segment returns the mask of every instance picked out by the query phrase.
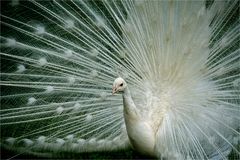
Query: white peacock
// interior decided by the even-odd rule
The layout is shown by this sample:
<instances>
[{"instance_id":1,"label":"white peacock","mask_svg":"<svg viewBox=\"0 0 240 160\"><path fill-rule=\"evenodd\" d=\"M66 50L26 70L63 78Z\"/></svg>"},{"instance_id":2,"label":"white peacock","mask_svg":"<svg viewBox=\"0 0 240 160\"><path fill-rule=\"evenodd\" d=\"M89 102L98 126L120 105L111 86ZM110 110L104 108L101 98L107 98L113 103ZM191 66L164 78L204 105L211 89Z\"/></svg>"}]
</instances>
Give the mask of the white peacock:
<instances>
[{"instance_id":1,"label":"white peacock","mask_svg":"<svg viewBox=\"0 0 240 160\"><path fill-rule=\"evenodd\" d=\"M239 154L238 146L239 142L239 87L240 83L239 60L239 4L239 0L225 1L151 1L139 0L117 1L113 0L95 1L74 0L70 1L37 1L15 1L2 3L1 20L1 111L1 145L9 149L49 157L59 152L65 151L76 152L111 151L126 148L130 146L141 153L167 159L226 159L231 150ZM112 95L111 89L113 93L122 92L122 97L118 94Z\"/></svg>"}]
</instances>

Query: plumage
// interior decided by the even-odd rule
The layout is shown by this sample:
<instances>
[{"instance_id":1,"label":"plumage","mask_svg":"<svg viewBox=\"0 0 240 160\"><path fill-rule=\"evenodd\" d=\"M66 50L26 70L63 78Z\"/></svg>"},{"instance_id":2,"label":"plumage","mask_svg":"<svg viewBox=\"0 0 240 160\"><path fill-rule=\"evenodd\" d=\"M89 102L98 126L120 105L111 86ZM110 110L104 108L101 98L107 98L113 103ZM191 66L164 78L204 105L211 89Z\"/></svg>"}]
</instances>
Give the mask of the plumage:
<instances>
[{"instance_id":1,"label":"plumage","mask_svg":"<svg viewBox=\"0 0 240 160\"><path fill-rule=\"evenodd\" d=\"M240 59L239 48L239 1L179 1L175 0L161 1L130 0L126 1L105 0L101 1L67 1L63 0L43 1L22 1L2 2L1 21L1 108L0 112L1 120L1 146L20 152L27 152L46 157L52 157L58 152L68 151L77 153L99 151L111 151L131 147L141 153L165 159L226 159L232 150L239 156L239 114Z\"/></svg>"}]
</instances>

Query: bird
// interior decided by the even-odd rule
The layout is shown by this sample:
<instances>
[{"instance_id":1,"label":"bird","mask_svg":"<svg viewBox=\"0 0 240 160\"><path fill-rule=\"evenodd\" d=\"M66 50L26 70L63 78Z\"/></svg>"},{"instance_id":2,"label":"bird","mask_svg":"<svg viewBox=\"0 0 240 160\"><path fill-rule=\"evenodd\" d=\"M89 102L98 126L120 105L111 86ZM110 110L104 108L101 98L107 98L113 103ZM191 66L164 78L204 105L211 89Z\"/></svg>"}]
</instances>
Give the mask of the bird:
<instances>
[{"instance_id":1,"label":"bird","mask_svg":"<svg viewBox=\"0 0 240 160\"><path fill-rule=\"evenodd\" d=\"M20 153L26 153L47 158L57 157L60 152L77 153L87 153L107 151L113 151L130 148L142 154L161 159L214 159L227 159L232 151L239 159L240 128L239 124L240 106L239 92L240 86L239 21L239 0L221 1L195 1L161 0L157 1L137 0L102 0L96 1L74 0L30 1L13 0L2 2L1 19L1 103L0 116L1 136L0 141L1 147Z\"/></svg>"},{"instance_id":2,"label":"bird","mask_svg":"<svg viewBox=\"0 0 240 160\"><path fill-rule=\"evenodd\" d=\"M123 92L123 98L124 114L124 118L128 135L130 141L134 148L141 152L142 153L147 155L154 156L154 150L156 139L156 129L152 128L151 121L147 121L149 120L144 117L144 119L140 114L140 112L133 102L130 92L125 81L125 80L120 77L114 80L112 93L114 94L119 92Z\"/></svg>"}]
</instances>

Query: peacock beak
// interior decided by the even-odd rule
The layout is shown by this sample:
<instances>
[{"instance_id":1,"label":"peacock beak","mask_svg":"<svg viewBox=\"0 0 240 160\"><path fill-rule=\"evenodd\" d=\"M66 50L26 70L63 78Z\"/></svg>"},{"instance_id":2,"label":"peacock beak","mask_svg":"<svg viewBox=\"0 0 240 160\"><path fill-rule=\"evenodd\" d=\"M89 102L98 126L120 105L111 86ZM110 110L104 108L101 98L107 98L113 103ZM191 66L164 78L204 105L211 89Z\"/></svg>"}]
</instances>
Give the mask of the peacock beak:
<instances>
[{"instance_id":1,"label":"peacock beak","mask_svg":"<svg viewBox=\"0 0 240 160\"><path fill-rule=\"evenodd\" d=\"M115 87L113 87L112 90L112 95L113 95L117 92L117 88Z\"/></svg>"}]
</instances>

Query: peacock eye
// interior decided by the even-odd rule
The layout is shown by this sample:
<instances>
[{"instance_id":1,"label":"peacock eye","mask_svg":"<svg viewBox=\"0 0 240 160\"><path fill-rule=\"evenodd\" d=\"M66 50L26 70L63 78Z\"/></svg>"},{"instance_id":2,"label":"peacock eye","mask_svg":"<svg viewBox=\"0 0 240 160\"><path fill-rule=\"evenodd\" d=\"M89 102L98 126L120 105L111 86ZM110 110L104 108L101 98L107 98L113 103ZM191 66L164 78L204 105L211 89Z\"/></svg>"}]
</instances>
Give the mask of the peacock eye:
<instances>
[{"instance_id":1,"label":"peacock eye","mask_svg":"<svg viewBox=\"0 0 240 160\"><path fill-rule=\"evenodd\" d=\"M121 83L120 86L123 86L123 83Z\"/></svg>"}]
</instances>

